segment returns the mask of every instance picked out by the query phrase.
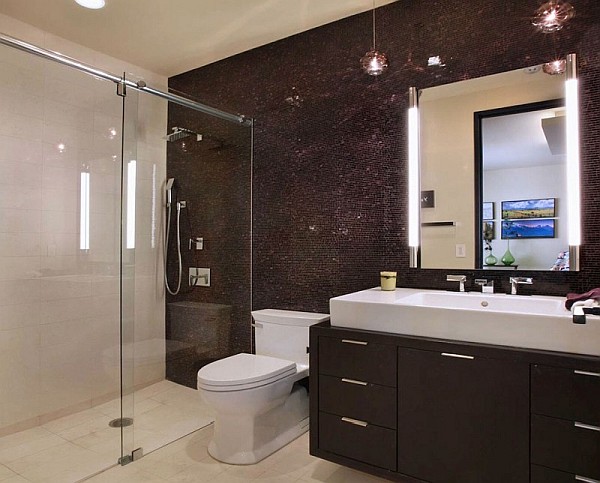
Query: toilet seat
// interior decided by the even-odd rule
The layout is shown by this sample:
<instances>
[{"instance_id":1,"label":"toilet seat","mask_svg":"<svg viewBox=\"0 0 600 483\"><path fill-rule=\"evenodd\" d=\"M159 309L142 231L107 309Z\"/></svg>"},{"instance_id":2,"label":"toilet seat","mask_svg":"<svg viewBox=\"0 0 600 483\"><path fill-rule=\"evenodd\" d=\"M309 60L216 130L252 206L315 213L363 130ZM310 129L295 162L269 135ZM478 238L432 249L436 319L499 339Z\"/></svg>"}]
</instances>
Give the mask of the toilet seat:
<instances>
[{"instance_id":1,"label":"toilet seat","mask_svg":"<svg viewBox=\"0 0 600 483\"><path fill-rule=\"evenodd\" d=\"M198 388L209 391L224 392L255 388L271 383L294 374L298 371L294 362L282 359L266 356L242 353L210 363L200 369L197 376Z\"/></svg>"}]
</instances>

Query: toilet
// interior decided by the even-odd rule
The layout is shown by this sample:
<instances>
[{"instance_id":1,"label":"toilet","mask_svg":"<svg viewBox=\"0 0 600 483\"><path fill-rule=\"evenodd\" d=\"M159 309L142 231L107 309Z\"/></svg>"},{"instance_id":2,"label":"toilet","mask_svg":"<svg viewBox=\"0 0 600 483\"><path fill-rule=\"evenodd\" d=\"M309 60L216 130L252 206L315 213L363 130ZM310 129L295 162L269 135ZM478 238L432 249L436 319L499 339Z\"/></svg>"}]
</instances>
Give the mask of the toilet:
<instances>
[{"instance_id":1,"label":"toilet","mask_svg":"<svg viewBox=\"0 0 600 483\"><path fill-rule=\"evenodd\" d=\"M197 376L198 388L201 398L215 413L214 433L208 448L209 454L217 460L231 464L254 464L281 448L308 430L308 420L309 406L307 389L297 382L308 377L308 364L309 326L329 319L329 314L322 314L272 309L252 311L254 321L256 354L240 353L209 364L200 369Z\"/></svg>"}]
</instances>

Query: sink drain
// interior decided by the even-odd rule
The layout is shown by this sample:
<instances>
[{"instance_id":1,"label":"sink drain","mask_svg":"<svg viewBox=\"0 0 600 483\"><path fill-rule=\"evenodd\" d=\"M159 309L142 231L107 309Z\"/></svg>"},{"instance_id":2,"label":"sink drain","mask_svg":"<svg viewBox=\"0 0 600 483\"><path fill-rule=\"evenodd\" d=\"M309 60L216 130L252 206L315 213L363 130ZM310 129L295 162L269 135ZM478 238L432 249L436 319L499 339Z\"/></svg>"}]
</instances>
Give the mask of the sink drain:
<instances>
[{"instance_id":1,"label":"sink drain","mask_svg":"<svg viewBox=\"0 0 600 483\"><path fill-rule=\"evenodd\" d=\"M126 418L128 417L124 418L118 418L113 420L109 422L109 426L114 428L118 428L130 426L134 423L132 418Z\"/></svg>"}]
</instances>

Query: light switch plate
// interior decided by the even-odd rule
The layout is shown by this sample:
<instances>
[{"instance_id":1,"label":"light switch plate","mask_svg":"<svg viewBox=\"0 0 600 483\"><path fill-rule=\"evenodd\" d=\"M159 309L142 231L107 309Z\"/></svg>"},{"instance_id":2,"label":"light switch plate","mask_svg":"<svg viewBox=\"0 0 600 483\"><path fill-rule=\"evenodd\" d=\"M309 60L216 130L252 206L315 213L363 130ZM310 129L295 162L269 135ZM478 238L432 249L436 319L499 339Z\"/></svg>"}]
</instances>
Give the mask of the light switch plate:
<instances>
[{"instance_id":1,"label":"light switch plate","mask_svg":"<svg viewBox=\"0 0 600 483\"><path fill-rule=\"evenodd\" d=\"M465 258L466 256L466 245L464 244L456 244L455 249L455 256L458 258Z\"/></svg>"}]
</instances>

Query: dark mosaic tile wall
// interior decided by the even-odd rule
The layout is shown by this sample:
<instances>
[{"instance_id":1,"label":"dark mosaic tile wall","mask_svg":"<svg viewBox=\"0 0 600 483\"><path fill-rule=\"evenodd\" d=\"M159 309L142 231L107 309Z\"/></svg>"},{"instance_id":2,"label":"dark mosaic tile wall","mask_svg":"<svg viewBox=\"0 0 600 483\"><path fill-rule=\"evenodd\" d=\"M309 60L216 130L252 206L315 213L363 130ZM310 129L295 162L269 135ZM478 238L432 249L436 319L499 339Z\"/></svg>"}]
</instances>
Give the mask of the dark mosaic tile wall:
<instances>
[{"instance_id":1,"label":"dark mosaic tile wall","mask_svg":"<svg viewBox=\"0 0 600 483\"><path fill-rule=\"evenodd\" d=\"M175 178L177 200L186 200L187 206L181 213L181 236L183 271L181 292L176 296L167 295L166 320L167 346L167 377L171 380L196 388L196 371L207 363L248 349L250 345L251 265L251 130L179 106L169 105L168 127L183 127L202 134L204 138L198 143L192 136L167 144L167 176ZM168 277L172 289L177 285L177 258L174 220L172 220L168 261ZM211 287L190 287L188 281L189 267L211 268ZM204 250L189 250L190 237L203 237Z\"/></svg>"},{"instance_id":2,"label":"dark mosaic tile wall","mask_svg":"<svg viewBox=\"0 0 600 483\"><path fill-rule=\"evenodd\" d=\"M569 26L553 36L536 33L527 20L540 3L536 0L465 0L415 1L397 2L377 10L379 46L388 54L392 65L382 78L367 77L358 69L358 60L369 47L371 14L357 15L171 78L170 86L200 98L205 103L256 117L253 182L253 306L327 312L330 297L378 285L378 272L382 269L399 270L399 285L426 288L448 288L444 280L447 270L409 270L407 245L406 116L408 86L427 87L534 65L571 52L579 53L581 63L583 191L584 223L583 269L579 274L534 272L535 284L522 292L560 295L600 285L600 51L600 3L596 0L572 0L578 14ZM430 55L441 55L448 65L442 69L423 68ZM506 271L493 278L502 291L508 288ZM472 280L477 272L462 271Z\"/></svg>"}]
</instances>

